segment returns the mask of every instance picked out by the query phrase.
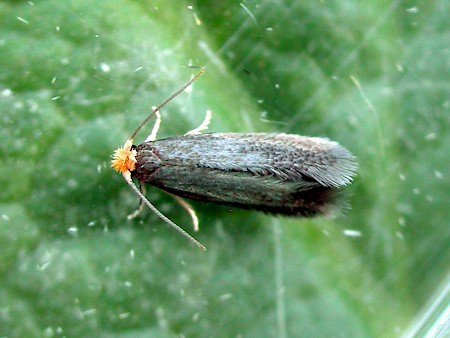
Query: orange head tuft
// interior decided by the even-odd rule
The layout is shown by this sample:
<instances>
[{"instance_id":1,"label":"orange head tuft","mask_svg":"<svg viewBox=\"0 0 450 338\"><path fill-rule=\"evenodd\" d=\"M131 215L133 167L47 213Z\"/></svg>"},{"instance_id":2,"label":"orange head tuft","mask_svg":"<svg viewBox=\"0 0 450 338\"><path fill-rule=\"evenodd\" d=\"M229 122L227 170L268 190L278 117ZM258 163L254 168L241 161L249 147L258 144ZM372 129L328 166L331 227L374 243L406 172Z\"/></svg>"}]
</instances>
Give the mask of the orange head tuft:
<instances>
[{"instance_id":1,"label":"orange head tuft","mask_svg":"<svg viewBox=\"0 0 450 338\"><path fill-rule=\"evenodd\" d=\"M132 140L127 140L123 147L119 147L119 148L115 150L114 154L112 156L111 166L118 172L122 173L135 170L136 158L135 159L136 154L136 150L132 149Z\"/></svg>"}]
</instances>

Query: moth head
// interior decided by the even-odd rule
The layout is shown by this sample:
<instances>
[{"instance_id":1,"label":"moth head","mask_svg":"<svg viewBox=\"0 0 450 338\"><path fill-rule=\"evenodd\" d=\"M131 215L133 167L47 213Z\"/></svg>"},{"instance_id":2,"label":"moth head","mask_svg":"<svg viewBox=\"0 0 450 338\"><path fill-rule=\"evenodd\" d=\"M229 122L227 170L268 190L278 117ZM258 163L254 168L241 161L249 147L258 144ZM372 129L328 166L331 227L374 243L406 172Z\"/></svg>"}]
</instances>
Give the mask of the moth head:
<instances>
[{"instance_id":1,"label":"moth head","mask_svg":"<svg viewBox=\"0 0 450 338\"><path fill-rule=\"evenodd\" d=\"M111 165L114 169L120 173L135 171L136 157L136 151L133 147L131 139L128 139L125 143L123 147L119 147L119 148L115 150L112 156Z\"/></svg>"}]
</instances>

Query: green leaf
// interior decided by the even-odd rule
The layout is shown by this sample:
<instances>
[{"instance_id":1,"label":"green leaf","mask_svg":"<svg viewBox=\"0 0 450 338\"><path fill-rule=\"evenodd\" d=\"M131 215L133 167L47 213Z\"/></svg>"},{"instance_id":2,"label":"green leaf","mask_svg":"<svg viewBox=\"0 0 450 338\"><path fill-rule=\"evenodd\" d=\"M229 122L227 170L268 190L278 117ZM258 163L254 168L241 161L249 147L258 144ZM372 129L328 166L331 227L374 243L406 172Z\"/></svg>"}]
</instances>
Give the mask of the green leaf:
<instances>
[{"instance_id":1,"label":"green leaf","mask_svg":"<svg viewBox=\"0 0 450 338\"><path fill-rule=\"evenodd\" d=\"M2 33L0 37L0 249L0 336L14 337L167 337L298 337L385 337L433 332L443 306L433 299L448 299L449 250L450 135L448 17L450 13L445 0L410 3L381 1L359 4L347 1L224 1L220 2L43 0L39 1L4 1L0 6ZM182 93L163 109L159 138L182 134L200 125L206 110L213 111L210 132L283 132L332 138L351 150L359 159L360 166L356 180L348 189L352 208L336 219L312 219L281 218L219 206L193 203L200 220L200 231L194 234L189 217L173 198L150 186L146 196L163 212L209 248L202 253L147 210L130 222L126 217L140 203L123 179L109 167L110 154L122 144L151 110L204 66L207 70L188 93ZM136 138L137 144L143 141L151 129L152 120Z\"/></svg>"}]
</instances>

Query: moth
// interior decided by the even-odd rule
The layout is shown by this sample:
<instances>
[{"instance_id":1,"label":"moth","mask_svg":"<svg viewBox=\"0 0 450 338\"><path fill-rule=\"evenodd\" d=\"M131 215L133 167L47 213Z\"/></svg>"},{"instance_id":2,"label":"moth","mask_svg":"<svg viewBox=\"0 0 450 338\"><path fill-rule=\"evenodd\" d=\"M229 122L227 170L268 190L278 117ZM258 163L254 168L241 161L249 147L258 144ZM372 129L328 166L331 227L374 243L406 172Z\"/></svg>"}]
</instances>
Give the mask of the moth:
<instances>
[{"instance_id":1,"label":"moth","mask_svg":"<svg viewBox=\"0 0 450 338\"><path fill-rule=\"evenodd\" d=\"M151 114L140 124L123 146L114 152L111 166L122 174L126 181L141 199L140 209L146 205L171 227L179 232L200 248L205 250L204 246L160 212L148 201L142 192L145 183L155 186L173 195L190 214L196 225L198 221L192 208L183 198L257 210L273 214L309 217L319 215L332 215L342 206L341 188L351 183L357 168L356 158L345 148L336 142L324 138L278 133L200 133L209 123L208 115L200 127L184 135L160 139L155 139L160 119L159 110L193 83L204 71L204 67L200 72L153 110ZM153 131L146 141L138 145L133 145L133 138L154 114L158 117ZM141 190L132 182L132 176L140 182Z\"/></svg>"}]
</instances>

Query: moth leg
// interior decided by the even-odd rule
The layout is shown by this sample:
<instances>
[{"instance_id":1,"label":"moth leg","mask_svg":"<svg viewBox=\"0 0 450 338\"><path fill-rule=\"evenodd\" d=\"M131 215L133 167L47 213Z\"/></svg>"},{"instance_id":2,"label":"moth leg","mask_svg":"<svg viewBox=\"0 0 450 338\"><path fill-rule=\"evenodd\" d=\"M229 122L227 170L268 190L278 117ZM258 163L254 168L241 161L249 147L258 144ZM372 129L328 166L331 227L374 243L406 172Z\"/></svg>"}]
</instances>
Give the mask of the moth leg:
<instances>
[{"instance_id":1,"label":"moth leg","mask_svg":"<svg viewBox=\"0 0 450 338\"><path fill-rule=\"evenodd\" d=\"M140 201L138 208L133 212L126 217L129 219L133 219L139 215L142 211L144 209L145 205L144 201L141 198ZM146 190L145 185L141 180L140 183L139 189L142 194L145 195Z\"/></svg>"},{"instance_id":2,"label":"moth leg","mask_svg":"<svg viewBox=\"0 0 450 338\"><path fill-rule=\"evenodd\" d=\"M132 189L140 198L140 199L144 201L145 205L151 210L171 228L177 231L191 242L201 249L206 251L206 247L199 242L193 237L160 212L156 207L151 204L133 182L131 176L131 172L128 170L122 172L122 175L127 183Z\"/></svg>"},{"instance_id":3,"label":"moth leg","mask_svg":"<svg viewBox=\"0 0 450 338\"><path fill-rule=\"evenodd\" d=\"M153 128L151 132L145 141L146 142L155 141L156 139L157 133L159 130L160 125L161 121L161 116L159 111L156 111L155 113L156 119ZM152 107L152 109L155 109L157 107Z\"/></svg>"},{"instance_id":4,"label":"moth leg","mask_svg":"<svg viewBox=\"0 0 450 338\"><path fill-rule=\"evenodd\" d=\"M211 110L206 110L205 115L205 117L202 123L196 128L192 130L187 132L185 135L195 135L200 134L203 130L207 129L211 120L211 116L212 114Z\"/></svg>"},{"instance_id":5,"label":"moth leg","mask_svg":"<svg viewBox=\"0 0 450 338\"><path fill-rule=\"evenodd\" d=\"M170 195L173 196L182 207L188 212L191 217L194 231L199 231L199 221L195 211L190 204L180 197L171 193L166 192Z\"/></svg>"}]
</instances>

